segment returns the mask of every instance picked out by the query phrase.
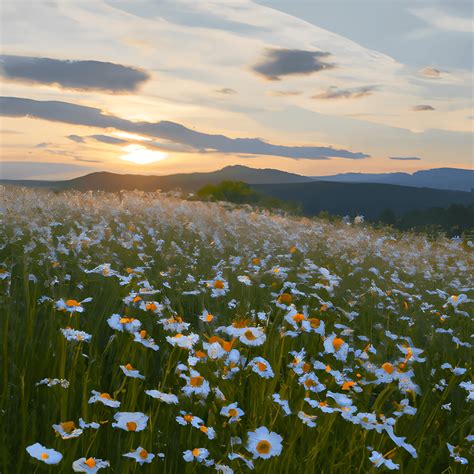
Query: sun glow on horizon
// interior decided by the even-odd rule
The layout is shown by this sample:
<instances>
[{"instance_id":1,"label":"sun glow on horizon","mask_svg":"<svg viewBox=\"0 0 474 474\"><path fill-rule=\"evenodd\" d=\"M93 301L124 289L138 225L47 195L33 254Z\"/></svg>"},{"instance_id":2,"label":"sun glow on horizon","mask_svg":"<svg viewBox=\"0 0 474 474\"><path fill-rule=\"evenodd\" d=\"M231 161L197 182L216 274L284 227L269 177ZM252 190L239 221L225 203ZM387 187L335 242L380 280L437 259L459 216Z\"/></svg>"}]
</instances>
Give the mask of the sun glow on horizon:
<instances>
[{"instance_id":1,"label":"sun glow on horizon","mask_svg":"<svg viewBox=\"0 0 474 474\"><path fill-rule=\"evenodd\" d=\"M126 139L142 141L151 141L151 138L146 137L133 133L126 132L122 131L116 131L112 132L112 134L118 137Z\"/></svg>"},{"instance_id":2,"label":"sun glow on horizon","mask_svg":"<svg viewBox=\"0 0 474 474\"><path fill-rule=\"evenodd\" d=\"M135 144L131 144L124 147L123 150L125 154L121 156L121 160L129 161L138 164L144 165L163 160L169 155L164 152L155 150L151 150L143 146Z\"/></svg>"}]
</instances>

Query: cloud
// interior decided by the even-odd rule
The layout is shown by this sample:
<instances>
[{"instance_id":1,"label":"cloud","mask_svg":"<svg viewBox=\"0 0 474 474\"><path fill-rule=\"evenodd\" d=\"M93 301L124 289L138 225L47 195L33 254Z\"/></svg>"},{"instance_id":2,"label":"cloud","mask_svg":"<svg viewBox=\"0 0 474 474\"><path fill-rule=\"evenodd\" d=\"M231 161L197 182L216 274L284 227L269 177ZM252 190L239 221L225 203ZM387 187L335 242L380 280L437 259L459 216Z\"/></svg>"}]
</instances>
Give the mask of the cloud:
<instances>
[{"instance_id":1,"label":"cloud","mask_svg":"<svg viewBox=\"0 0 474 474\"><path fill-rule=\"evenodd\" d=\"M292 90L284 91L286 90L273 90L275 91L270 91L269 90L268 95L276 97L288 97L297 96L302 94L302 91Z\"/></svg>"},{"instance_id":2,"label":"cloud","mask_svg":"<svg viewBox=\"0 0 474 474\"><path fill-rule=\"evenodd\" d=\"M28 99L12 97L0 97L0 115L11 117L27 117L106 129L113 128L123 131L153 137L186 146L201 152L214 152L234 154L252 154L284 157L294 159L308 159L323 160L335 157L351 159L363 159L370 156L364 153L330 147L308 146L288 146L271 144L258 138L230 138L223 135L213 135L192 130L178 123L166 121L156 122L134 122L104 113L99 109L60 101L39 101Z\"/></svg>"},{"instance_id":3,"label":"cloud","mask_svg":"<svg viewBox=\"0 0 474 474\"><path fill-rule=\"evenodd\" d=\"M85 141L83 137L74 134L70 134L72 135L67 136L68 139L77 143L84 143Z\"/></svg>"},{"instance_id":4,"label":"cloud","mask_svg":"<svg viewBox=\"0 0 474 474\"><path fill-rule=\"evenodd\" d=\"M39 144L35 145L35 148L46 148L50 146L52 144L47 142L43 142L41 143L37 143Z\"/></svg>"},{"instance_id":5,"label":"cloud","mask_svg":"<svg viewBox=\"0 0 474 474\"><path fill-rule=\"evenodd\" d=\"M344 89L340 89L336 87L331 87L325 91L311 97L314 99L328 100L331 99L347 99L360 98L372 95L374 90L376 89L376 86L364 86L360 87Z\"/></svg>"},{"instance_id":6,"label":"cloud","mask_svg":"<svg viewBox=\"0 0 474 474\"><path fill-rule=\"evenodd\" d=\"M145 81L150 77L147 73L138 69L108 62L73 60L61 60L46 58L9 55L0 55L0 74L7 79L39 84L53 85L68 89L85 90L97 90L110 93L133 92Z\"/></svg>"},{"instance_id":7,"label":"cloud","mask_svg":"<svg viewBox=\"0 0 474 474\"><path fill-rule=\"evenodd\" d=\"M128 142L129 141L118 138L105 135L97 134L88 137L100 142L108 144L128 144Z\"/></svg>"},{"instance_id":8,"label":"cloud","mask_svg":"<svg viewBox=\"0 0 474 474\"><path fill-rule=\"evenodd\" d=\"M423 76L428 78L435 79L440 78L442 74L442 71L438 69L431 67L425 67L419 71L419 74Z\"/></svg>"},{"instance_id":9,"label":"cloud","mask_svg":"<svg viewBox=\"0 0 474 474\"><path fill-rule=\"evenodd\" d=\"M293 49L275 49L267 48L262 59L252 67L253 71L269 80L280 80L280 76L297 75L307 75L325 70L335 68L334 64L328 63L324 60L332 55L328 52L316 51L309 51Z\"/></svg>"},{"instance_id":10,"label":"cloud","mask_svg":"<svg viewBox=\"0 0 474 474\"><path fill-rule=\"evenodd\" d=\"M463 17L452 15L439 8L433 7L427 7L423 8L415 8L409 10L412 14L434 27L441 30L466 33L472 33L474 29L474 20L471 15L470 17Z\"/></svg>"},{"instance_id":11,"label":"cloud","mask_svg":"<svg viewBox=\"0 0 474 474\"><path fill-rule=\"evenodd\" d=\"M417 161L422 160L420 159L422 158L413 156L414 157L407 156L409 157L389 157L390 160L408 161Z\"/></svg>"},{"instance_id":12,"label":"cloud","mask_svg":"<svg viewBox=\"0 0 474 474\"><path fill-rule=\"evenodd\" d=\"M74 177L80 173L84 173L96 170L89 166L84 166L80 165L54 162L20 161L5 161L0 163L1 177L3 179L66 179Z\"/></svg>"},{"instance_id":13,"label":"cloud","mask_svg":"<svg viewBox=\"0 0 474 474\"><path fill-rule=\"evenodd\" d=\"M432 111L436 109L430 105L423 104L421 105L417 105L412 108L412 111Z\"/></svg>"},{"instance_id":14,"label":"cloud","mask_svg":"<svg viewBox=\"0 0 474 474\"><path fill-rule=\"evenodd\" d=\"M231 88L222 88L214 91L221 94L229 95L236 94L237 92L237 91Z\"/></svg>"}]
</instances>

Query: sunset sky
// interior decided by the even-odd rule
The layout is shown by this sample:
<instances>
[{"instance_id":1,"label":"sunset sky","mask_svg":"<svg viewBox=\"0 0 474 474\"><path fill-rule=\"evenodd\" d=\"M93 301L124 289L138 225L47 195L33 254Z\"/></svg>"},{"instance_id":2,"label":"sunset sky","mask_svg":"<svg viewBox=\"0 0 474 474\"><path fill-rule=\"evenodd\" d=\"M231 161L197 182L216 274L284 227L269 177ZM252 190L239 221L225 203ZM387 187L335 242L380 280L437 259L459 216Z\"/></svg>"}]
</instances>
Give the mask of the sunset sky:
<instances>
[{"instance_id":1,"label":"sunset sky","mask_svg":"<svg viewBox=\"0 0 474 474\"><path fill-rule=\"evenodd\" d=\"M63 179L101 170L123 173L158 174L214 170L233 164L280 169L307 175L325 175L346 172L412 171L440 167L472 168L473 137L472 8L471 1L307 0L214 1L204 0L89 0L23 1L3 0L1 4L1 154L0 173L2 178Z\"/></svg>"}]
</instances>

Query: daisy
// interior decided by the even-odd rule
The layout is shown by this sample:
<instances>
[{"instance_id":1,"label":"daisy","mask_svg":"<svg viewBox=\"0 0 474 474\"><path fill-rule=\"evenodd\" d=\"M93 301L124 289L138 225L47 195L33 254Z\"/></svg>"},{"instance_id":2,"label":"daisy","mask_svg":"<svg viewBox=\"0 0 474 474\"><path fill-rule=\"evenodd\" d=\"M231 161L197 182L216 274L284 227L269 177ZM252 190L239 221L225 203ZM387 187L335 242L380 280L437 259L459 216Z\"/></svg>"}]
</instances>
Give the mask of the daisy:
<instances>
[{"instance_id":1,"label":"daisy","mask_svg":"<svg viewBox=\"0 0 474 474\"><path fill-rule=\"evenodd\" d=\"M207 449L203 448L195 448L192 450L187 450L183 452L183 459L187 462L191 462L195 461L200 462L205 462L207 459L209 455L209 451Z\"/></svg>"},{"instance_id":2,"label":"daisy","mask_svg":"<svg viewBox=\"0 0 474 474\"><path fill-rule=\"evenodd\" d=\"M203 343L203 349L207 352L207 356L211 359L213 360L217 360L227 356L228 353L225 351L219 342L214 342L210 344L208 343Z\"/></svg>"},{"instance_id":3,"label":"daisy","mask_svg":"<svg viewBox=\"0 0 474 474\"><path fill-rule=\"evenodd\" d=\"M204 322L209 323L211 323L215 318L215 316L210 313L205 309L204 309L202 313L199 315L199 319Z\"/></svg>"},{"instance_id":4,"label":"daisy","mask_svg":"<svg viewBox=\"0 0 474 474\"><path fill-rule=\"evenodd\" d=\"M199 338L197 334L192 333L188 335L184 335L179 333L172 337L168 336L166 338L167 342L173 346L177 346L188 350L192 349L194 345L198 342Z\"/></svg>"},{"instance_id":5,"label":"daisy","mask_svg":"<svg viewBox=\"0 0 474 474\"><path fill-rule=\"evenodd\" d=\"M263 426L252 432L248 432L248 437L247 450L252 453L254 459L259 458L267 459L271 457L280 455L282 448L282 437L278 434L274 432L270 432L266 427Z\"/></svg>"},{"instance_id":6,"label":"daisy","mask_svg":"<svg viewBox=\"0 0 474 474\"><path fill-rule=\"evenodd\" d=\"M95 422L91 422L89 423L85 422L81 417L79 420L79 425L81 429L85 429L89 428L94 429L98 429L100 428L100 424Z\"/></svg>"},{"instance_id":7,"label":"daisy","mask_svg":"<svg viewBox=\"0 0 474 474\"><path fill-rule=\"evenodd\" d=\"M92 337L92 335L87 333L83 331L75 330L71 328L67 327L68 328L62 328L60 329L65 338L69 341L81 342L85 342L89 343Z\"/></svg>"},{"instance_id":8,"label":"daisy","mask_svg":"<svg viewBox=\"0 0 474 474\"><path fill-rule=\"evenodd\" d=\"M317 416L313 415L309 415L303 412L304 411L299 411L298 414L298 418L307 426L312 428L317 426L314 420L318 419L317 418Z\"/></svg>"},{"instance_id":9,"label":"daisy","mask_svg":"<svg viewBox=\"0 0 474 474\"><path fill-rule=\"evenodd\" d=\"M329 354L333 354L335 358L342 361L346 361L349 349L349 345L342 339L338 337L333 333L324 340L324 346L325 352Z\"/></svg>"},{"instance_id":10,"label":"daisy","mask_svg":"<svg viewBox=\"0 0 474 474\"><path fill-rule=\"evenodd\" d=\"M73 462L72 467L75 472L83 472L93 474L99 470L103 468L109 467L110 464L109 461L104 461L104 460L91 457L87 458L83 457Z\"/></svg>"},{"instance_id":11,"label":"daisy","mask_svg":"<svg viewBox=\"0 0 474 474\"><path fill-rule=\"evenodd\" d=\"M265 342L266 338L263 328L257 327L249 327L239 335L239 341L248 346L260 346Z\"/></svg>"},{"instance_id":12,"label":"daisy","mask_svg":"<svg viewBox=\"0 0 474 474\"><path fill-rule=\"evenodd\" d=\"M122 317L118 314L114 314L107 319L107 324L113 329L122 332L136 333L141 328L141 322L137 319L129 317Z\"/></svg>"},{"instance_id":13,"label":"daisy","mask_svg":"<svg viewBox=\"0 0 474 474\"><path fill-rule=\"evenodd\" d=\"M150 453L142 447L138 447L137 449L128 453L122 455L125 457L135 459L135 461L141 465L145 463L151 463L155 456L154 454Z\"/></svg>"},{"instance_id":14,"label":"daisy","mask_svg":"<svg viewBox=\"0 0 474 474\"><path fill-rule=\"evenodd\" d=\"M62 454L54 449L46 448L39 443L35 443L35 444L28 446L26 450L30 456L47 464L58 464L62 459Z\"/></svg>"},{"instance_id":15,"label":"daisy","mask_svg":"<svg viewBox=\"0 0 474 474\"><path fill-rule=\"evenodd\" d=\"M394 463L389 459L384 458L384 456L380 453L374 450L373 450L369 459L374 465L377 468L383 466L390 470L398 470L400 466Z\"/></svg>"},{"instance_id":16,"label":"daisy","mask_svg":"<svg viewBox=\"0 0 474 474\"><path fill-rule=\"evenodd\" d=\"M250 361L248 365L252 368L253 371L259 375L264 378L273 378L274 374L269 362L264 359L265 358L260 357L256 357Z\"/></svg>"},{"instance_id":17,"label":"daisy","mask_svg":"<svg viewBox=\"0 0 474 474\"><path fill-rule=\"evenodd\" d=\"M148 416L141 412L118 412L113 416L116 422L112 423L112 427L118 428L122 429L126 431L137 432L141 431L146 428L148 420Z\"/></svg>"},{"instance_id":18,"label":"daisy","mask_svg":"<svg viewBox=\"0 0 474 474\"><path fill-rule=\"evenodd\" d=\"M47 387L52 387L56 385L60 385L62 388L67 389L69 386L69 381L65 379L51 378L45 378L36 383L36 386L45 385L49 386Z\"/></svg>"},{"instance_id":19,"label":"daisy","mask_svg":"<svg viewBox=\"0 0 474 474\"><path fill-rule=\"evenodd\" d=\"M81 314L84 310L82 304L92 301L91 296L79 302L79 301L73 299L69 299L65 301L62 298L55 303L56 309L67 312L71 313L71 314L76 312Z\"/></svg>"},{"instance_id":20,"label":"daisy","mask_svg":"<svg viewBox=\"0 0 474 474\"><path fill-rule=\"evenodd\" d=\"M100 393L94 390L91 391L92 396L89 399L88 403L91 404L98 402L99 402L109 407L116 408L120 407L121 402L113 399L108 393Z\"/></svg>"},{"instance_id":21,"label":"daisy","mask_svg":"<svg viewBox=\"0 0 474 474\"><path fill-rule=\"evenodd\" d=\"M223 407L220 412L220 414L224 416L229 417L229 423L240 421L240 418L245 415L244 411L239 408L238 409L238 404L239 403L235 402L233 403Z\"/></svg>"},{"instance_id":22,"label":"daisy","mask_svg":"<svg viewBox=\"0 0 474 474\"><path fill-rule=\"evenodd\" d=\"M52 426L58 435L63 439L70 439L79 437L83 433L83 429L76 428L75 424L72 420L67 422L63 422L59 424L53 424Z\"/></svg>"},{"instance_id":23,"label":"daisy","mask_svg":"<svg viewBox=\"0 0 474 474\"><path fill-rule=\"evenodd\" d=\"M146 347L151 349L155 351L159 350L159 346L155 343L154 339L150 337L148 337L148 334L146 330L142 330L134 333L134 341L139 343Z\"/></svg>"},{"instance_id":24,"label":"daisy","mask_svg":"<svg viewBox=\"0 0 474 474\"><path fill-rule=\"evenodd\" d=\"M185 331L189 328L190 324L183 321L181 317L177 315L174 315L169 318L160 319L158 322L163 325L164 330L168 331L181 333Z\"/></svg>"},{"instance_id":25,"label":"daisy","mask_svg":"<svg viewBox=\"0 0 474 474\"><path fill-rule=\"evenodd\" d=\"M191 370L189 376L181 373L180 377L186 380L187 384L181 389L185 394L189 396L192 394L201 396L206 399L210 391L210 387L209 382L202 377L197 371Z\"/></svg>"},{"instance_id":26,"label":"daisy","mask_svg":"<svg viewBox=\"0 0 474 474\"><path fill-rule=\"evenodd\" d=\"M290 415L292 413L287 400L281 399L281 398L280 394L276 393L275 392L272 396L273 401L279 405L283 410L286 416Z\"/></svg>"},{"instance_id":27,"label":"daisy","mask_svg":"<svg viewBox=\"0 0 474 474\"><path fill-rule=\"evenodd\" d=\"M177 396L173 394L169 394L156 390L146 390L145 393L150 396L154 398L158 399L163 402L169 404L178 404L179 401Z\"/></svg>"},{"instance_id":28,"label":"daisy","mask_svg":"<svg viewBox=\"0 0 474 474\"><path fill-rule=\"evenodd\" d=\"M138 370L133 368L131 364L127 363L129 364L124 365L120 365L120 367L125 375L128 377L141 379L144 380L145 378Z\"/></svg>"},{"instance_id":29,"label":"daisy","mask_svg":"<svg viewBox=\"0 0 474 474\"><path fill-rule=\"evenodd\" d=\"M194 427L199 429L203 424L204 426L204 420L201 419L201 418L191 414L184 411L180 411L180 415L176 416L176 420L180 425L185 426L189 424L190 425Z\"/></svg>"}]
</instances>

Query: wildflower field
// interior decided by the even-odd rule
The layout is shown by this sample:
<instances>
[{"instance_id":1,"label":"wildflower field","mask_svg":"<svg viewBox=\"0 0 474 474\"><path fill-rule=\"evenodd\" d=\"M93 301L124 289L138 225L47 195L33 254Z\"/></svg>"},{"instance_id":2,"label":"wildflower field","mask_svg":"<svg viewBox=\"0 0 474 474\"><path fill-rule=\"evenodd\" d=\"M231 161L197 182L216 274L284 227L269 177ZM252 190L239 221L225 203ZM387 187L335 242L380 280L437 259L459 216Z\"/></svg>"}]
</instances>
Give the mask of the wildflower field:
<instances>
[{"instance_id":1,"label":"wildflower field","mask_svg":"<svg viewBox=\"0 0 474 474\"><path fill-rule=\"evenodd\" d=\"M372 229L362 224L336 223L279 216L216 204L183 201L157 194L58 193L3 188L2 197L2 228L0 246L0 338L1 342L0 473L82 472L151 472L362 473L395 470L405 473L472 473L474 386L472 376L473 249L470 243Z\"/></svg>"}]
</instances>

